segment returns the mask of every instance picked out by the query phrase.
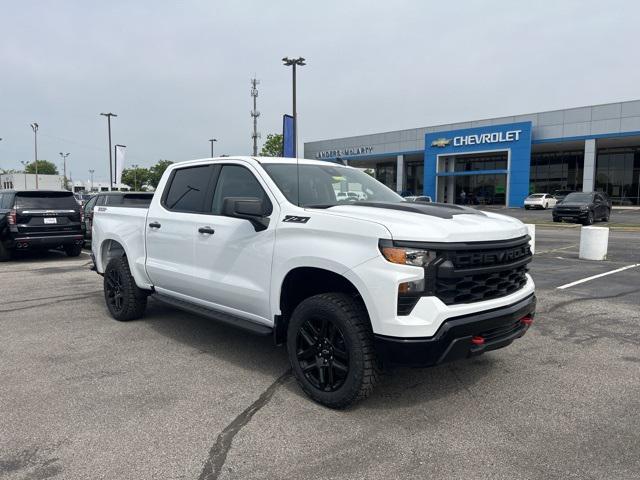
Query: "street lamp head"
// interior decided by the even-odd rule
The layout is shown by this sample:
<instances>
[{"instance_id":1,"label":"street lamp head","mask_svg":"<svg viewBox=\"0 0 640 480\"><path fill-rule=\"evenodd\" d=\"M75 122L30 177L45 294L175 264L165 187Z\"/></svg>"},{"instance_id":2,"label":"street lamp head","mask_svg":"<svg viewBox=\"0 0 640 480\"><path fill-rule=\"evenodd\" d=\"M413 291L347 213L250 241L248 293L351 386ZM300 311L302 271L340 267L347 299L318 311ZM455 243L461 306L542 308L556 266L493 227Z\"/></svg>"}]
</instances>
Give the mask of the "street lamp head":
<instances>
[{"instance_id":1,"label":"street lamp head","mask_svg":"<svg viewBox=\"0 0 640 480\"><path fill-rule=\"evenodd\" d=\"M39 127L38 123L35 122L31 124L30 125L34 132L36 132L37 131Z\"/></svg>"},{"instance_id":2,"label":"street lamp head","mask_svg":"<svg viewBox=\"0 0 640 480\"><path fill-rule=\"evenodd\" d=\"M209 139L210 142L217 142L218 140L214 138L213 139Z\"/></svg>"},{"instance_id":3,"label":"street lamp head","mask_svg":"<svg viewBox=\"0 0 640 480\"><path fill-rule=\"evenodd\" d=\"M113 113L109 112L110 113L100 113L101 116L105 116L110 117L110 116L117 117L117 115Z\"/></svg>"}]
</instances>

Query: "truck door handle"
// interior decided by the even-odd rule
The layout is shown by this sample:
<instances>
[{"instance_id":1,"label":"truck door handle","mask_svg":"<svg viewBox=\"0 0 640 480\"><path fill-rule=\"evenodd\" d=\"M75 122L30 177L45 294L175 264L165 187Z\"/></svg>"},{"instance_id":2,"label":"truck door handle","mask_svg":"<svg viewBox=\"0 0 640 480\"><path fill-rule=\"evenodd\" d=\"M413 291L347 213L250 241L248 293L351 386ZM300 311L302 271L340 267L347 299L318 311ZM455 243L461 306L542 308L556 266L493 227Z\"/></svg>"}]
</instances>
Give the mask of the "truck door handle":
<instances>
[{"instance_id":1,"label":"truck door handle","mask_svg":"<svg viewBox=\"0 0 640 480\"><path fill-rule=\"evenodd\" d=\"M213 228L206 226L208 227L200 227L198 230L199 233L204 234L214 234L215 232Z\"/></svg>"},{"instance_id":2,"label":"truck door handle","mask_svg":"<svg viewBox=\"0 0 640 480\"><path fill-rule=\"evenodd\" d=\"M153 222L149 224L149 227L152 228L160 228L161 226L161 224L157 222Z\"/></svg>"}]
</instances>

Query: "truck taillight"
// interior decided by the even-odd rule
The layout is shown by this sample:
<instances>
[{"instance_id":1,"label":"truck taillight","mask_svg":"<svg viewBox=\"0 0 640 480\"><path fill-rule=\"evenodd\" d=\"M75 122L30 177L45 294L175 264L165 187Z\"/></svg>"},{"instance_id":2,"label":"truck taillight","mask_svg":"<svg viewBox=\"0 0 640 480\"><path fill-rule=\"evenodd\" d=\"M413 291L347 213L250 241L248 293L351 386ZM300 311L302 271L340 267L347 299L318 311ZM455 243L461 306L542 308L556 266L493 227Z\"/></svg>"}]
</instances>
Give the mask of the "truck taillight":
<instances>
[{"instance_id":1,"label":"truck taillight","mask_svg":"<svg viewBox=\"0 0 640 480\"><path fill-rule=\"evenodd\" d=\"M8 224L11 225L16 225L16 210L14 209L8 213Z\"/></svg>"}]
</instances>

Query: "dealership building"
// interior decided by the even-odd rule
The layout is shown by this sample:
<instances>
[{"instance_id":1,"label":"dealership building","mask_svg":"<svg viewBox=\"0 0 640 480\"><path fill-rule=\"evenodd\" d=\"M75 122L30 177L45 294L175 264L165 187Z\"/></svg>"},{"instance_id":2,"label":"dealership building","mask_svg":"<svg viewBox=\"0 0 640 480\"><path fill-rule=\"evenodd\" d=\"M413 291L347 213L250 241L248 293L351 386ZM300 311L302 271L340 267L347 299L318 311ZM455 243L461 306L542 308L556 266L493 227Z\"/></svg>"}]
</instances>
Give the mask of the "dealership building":
<instances>
[{"instance_id":1,"label":"dealership building","mask_svg":"<svg viewBox=\"0 0 640 480\"><path fill-rule=\"evenodd\" d=\"M521 207L528 193L552 193L558 190L585 191L605 191L611 198L614 205L640 205L640 100L526 114L402 130L304 143L305 158L335 160L340 159L355 167L373 169L377 179L400 193L431 196L434 200L442 202L504 205L510 207Z\"/></svg>"}]
</instances>

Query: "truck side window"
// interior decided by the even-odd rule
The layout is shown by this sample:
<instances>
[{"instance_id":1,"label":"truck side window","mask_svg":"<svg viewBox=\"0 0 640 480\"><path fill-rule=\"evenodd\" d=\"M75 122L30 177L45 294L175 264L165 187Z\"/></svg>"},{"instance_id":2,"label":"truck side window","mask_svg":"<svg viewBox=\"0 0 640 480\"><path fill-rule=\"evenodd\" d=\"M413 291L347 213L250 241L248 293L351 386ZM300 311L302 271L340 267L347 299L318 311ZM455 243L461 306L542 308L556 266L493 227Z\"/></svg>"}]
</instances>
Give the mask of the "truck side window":
<instances>
[{"instance_id":1,"label":"truck side window","mask_svg":"<svg viewBox=\"0 0 640 480\"><path fill-rule=\"evenodd\" d=\"M93 208L97 201L98 196L95 196L89 200L85 205L85 214L86 214L90 213L93 209Z\"/></svg>"},{"instance_id":2,"label":"truck side window","mask_svg":"<svg viewBox=\"0 0 640 480\"><path fill-rule=\"evenodd\" d=\"M204 166L190 167L177 169L173 172L170 184L162 203L167 210L196 213L204 213L209 210L204 206L208 187L211 178L212 168L209 164Z\"/></svg>"},{"instance_id":3,"label":"truck side window","mask_svg":"<svg viewBox=\"0 0 640 480\"><path fill-rule=\"evenodd\" d=\"M270 200L260 184L251 171L244 167L237 165L224 165L218 178L212 204L212 213L216 215L221 215L224 199L228 197L249 197L261 199L265 204L270 205Z\"/></svg>"}]
</instances>

